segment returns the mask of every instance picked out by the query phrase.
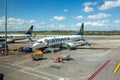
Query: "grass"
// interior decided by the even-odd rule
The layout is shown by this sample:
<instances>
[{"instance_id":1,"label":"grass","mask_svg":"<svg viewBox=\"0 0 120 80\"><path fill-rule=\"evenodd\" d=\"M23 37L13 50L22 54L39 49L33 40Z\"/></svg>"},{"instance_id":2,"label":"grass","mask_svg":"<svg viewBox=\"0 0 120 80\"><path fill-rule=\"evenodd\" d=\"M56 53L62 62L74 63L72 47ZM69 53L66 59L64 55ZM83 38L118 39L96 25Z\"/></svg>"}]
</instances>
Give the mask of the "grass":
<instances>
[{"instance_id":1,"label":"grass","mask_svg":"<svg viewBox=\"0 0 120 80\"><path fill-rule=\"evenodd\" d=\"M37 34L46 35L72 35L77 34L77 31L33 31L33 34ZM87 35L120 35L120 31L85 31L84 34ZM26 32L22 31L19 31L15 32L8 32L9 35L11 33L14 34L12 33L17 34L24 34ZM0 32L0 34L4 34L4 32Z\"/></svg>"}]
</instances>

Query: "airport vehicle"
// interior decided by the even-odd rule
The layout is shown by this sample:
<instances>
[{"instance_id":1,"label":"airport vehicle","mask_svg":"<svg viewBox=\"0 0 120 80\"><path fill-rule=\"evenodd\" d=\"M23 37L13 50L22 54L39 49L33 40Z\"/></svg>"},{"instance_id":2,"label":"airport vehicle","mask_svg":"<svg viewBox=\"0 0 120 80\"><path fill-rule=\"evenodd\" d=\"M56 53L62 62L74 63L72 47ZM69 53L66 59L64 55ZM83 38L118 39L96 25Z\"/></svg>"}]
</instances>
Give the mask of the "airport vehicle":
<instances>
[{"instance_id":1,"label":"airport vehicle","mask_svg":"<svg viewBox=\"0 0 120 80\"><path fill-rule=\"evenodd\" d=\"M25 34L8 34L7 37L7 42L15 42L15 40L19 40L28 39L30 41L32 41L31 36L32 36L33 26L33 24ZM0 35L0 41L5 41L5 35Z\"/></svg>"},{"instance_id":2,"label":"airport vehicle","mask_svg":"<svg viewBox=\"0 0 120 80\"><path fill-rule=\"evenodd\" d=\"M32 52L31 56L33 60L38 60L43 59L44 55L45 54L41 51L38 51L33 53Z\"/></svg>"},{"instance_id":3,"label":"airport vehicle","mask_svg":"<svg viewBox=\"0 0 120 80\"><path fill-rule=\"evenodd\" d=\"M84 32L84 23L82 23L81 27L78 33L75 35L60 36L56 37L48 37L42 38L38 40L36 40L38 41L33 44L33 48L38 49L43 51L47 48L48 48L52 46L56 46L56 45L60 47L61 48L64 44L65 47L71 49L69 48L73 48L79 45L78 43L82 44L82 43L86 45L90 45L89 46L91 45L83 38ZM77 42L72 42L75 41Z\"/></svg>"}]
</instances>

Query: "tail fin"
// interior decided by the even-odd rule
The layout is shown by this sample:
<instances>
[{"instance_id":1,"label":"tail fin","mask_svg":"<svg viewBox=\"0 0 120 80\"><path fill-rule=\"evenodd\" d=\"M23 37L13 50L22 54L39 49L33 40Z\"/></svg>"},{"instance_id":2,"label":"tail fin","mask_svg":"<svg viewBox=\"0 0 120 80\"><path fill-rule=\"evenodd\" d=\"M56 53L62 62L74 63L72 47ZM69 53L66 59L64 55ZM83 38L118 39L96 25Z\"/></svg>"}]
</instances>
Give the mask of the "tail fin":
<instances>
[{"instance_id":1,"label":"tail fin","mask_svg":"<svg viewBox=\"0 0 120 80\"><path fill-rule=\"evenodd\" d=\"M81 27L77 35L84 35L84 23L82 23Z\"/></svg>"},{"instance_id":2,"label":"tail fin","mask_svg":"<svg viewBox=\"0 0 120 80\"><path fill-rule=\"evenodd\" d=\"M33 29L33 24L25 34L30 34L31 36Z\"/></svg>"}]
</instances>

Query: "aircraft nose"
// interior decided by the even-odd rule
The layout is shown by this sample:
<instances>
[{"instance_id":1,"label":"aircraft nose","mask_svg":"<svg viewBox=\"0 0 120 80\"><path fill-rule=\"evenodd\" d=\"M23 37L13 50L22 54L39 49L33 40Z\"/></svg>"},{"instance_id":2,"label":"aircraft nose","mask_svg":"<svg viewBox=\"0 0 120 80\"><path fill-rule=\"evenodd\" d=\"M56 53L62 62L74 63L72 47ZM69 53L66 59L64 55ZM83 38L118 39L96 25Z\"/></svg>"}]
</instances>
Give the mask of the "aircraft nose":
<instances>
[{"instance_id":1,"label":"aircraft nose","mask_svg":"<svg viewBox=\"0 0 120 80\"><path fill-rule=\"evenodd\" d=\"M37 49L37 47L38 49L40 44L39 43L35 43L34 42L33 47Z\"/></svg>"}]
</instances>

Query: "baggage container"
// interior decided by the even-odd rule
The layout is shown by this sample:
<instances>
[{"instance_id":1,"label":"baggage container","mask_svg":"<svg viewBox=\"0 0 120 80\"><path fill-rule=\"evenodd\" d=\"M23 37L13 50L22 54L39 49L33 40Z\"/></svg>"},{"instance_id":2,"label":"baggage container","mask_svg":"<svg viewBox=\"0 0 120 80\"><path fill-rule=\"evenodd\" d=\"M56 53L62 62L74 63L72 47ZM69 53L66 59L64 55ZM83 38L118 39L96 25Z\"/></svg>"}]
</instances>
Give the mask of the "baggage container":
<instances>
[{"instance_id":1,"label":"baggage container","mask_svg":"<svg viewBox=\"0 0 120 80\"><path fill-rule=\"evenodd\" d=\"M24 46L23 51L28 52L32 52L32 48L30 47L25 47Z\"/></svg>"},{"instance_id":2,"label":"baggage container","mask_svg":"<svg viewBox=\"0 0 120 80\"><path fill-rule=\"evenodd\" d=\"M20 52L22 52L24 47L23 46L19 46L17 50Z\"/></svg>"}]
</instances>

